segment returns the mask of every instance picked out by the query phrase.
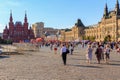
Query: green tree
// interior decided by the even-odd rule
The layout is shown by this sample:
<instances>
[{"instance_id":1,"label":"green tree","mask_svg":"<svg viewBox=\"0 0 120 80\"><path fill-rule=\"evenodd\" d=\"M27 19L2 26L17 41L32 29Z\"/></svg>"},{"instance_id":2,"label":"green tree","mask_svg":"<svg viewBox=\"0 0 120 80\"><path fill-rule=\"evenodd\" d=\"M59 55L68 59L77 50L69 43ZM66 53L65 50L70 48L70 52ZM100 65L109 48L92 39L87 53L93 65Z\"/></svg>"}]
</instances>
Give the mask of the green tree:
<instances>
[{"instance_id":1,"label":"green tree","mask_svg":"<svg viewBox=\"0 0 120 80\"><path fill-rule=\"evenodd\" d=\"M85 40L86 38L86 36L82 36L82 40Z\"/></svg>"},{"instance_id":2,"label":"green tree","mask_svg":"<svg viewBox=\"0 0 120 80\"><path fill-rule=\"evenodd\" d=\"M111 41L111 36L109 35L107 36L105 36L104 41L104 42L108 42Z\"/></svg>"},{"instance_id":3,"label":"green tree","mask_svg":"<svg viewBox=\"0 0 120 80\"><path fill-rule=\"evenodd\" d=\"M93 41L95 41L95 37L94 36L90 36L90 40Z\"/></svg>"},{"instance_id":4,"label":"green tree","mask_svg":"<svg viewBox=\"0 0 120 80\"><path fill-rule=\"evenodd\" d=\"M87 35L86 40L90 40L90 36L88 36Z\"/></svg>"}]
</instances>

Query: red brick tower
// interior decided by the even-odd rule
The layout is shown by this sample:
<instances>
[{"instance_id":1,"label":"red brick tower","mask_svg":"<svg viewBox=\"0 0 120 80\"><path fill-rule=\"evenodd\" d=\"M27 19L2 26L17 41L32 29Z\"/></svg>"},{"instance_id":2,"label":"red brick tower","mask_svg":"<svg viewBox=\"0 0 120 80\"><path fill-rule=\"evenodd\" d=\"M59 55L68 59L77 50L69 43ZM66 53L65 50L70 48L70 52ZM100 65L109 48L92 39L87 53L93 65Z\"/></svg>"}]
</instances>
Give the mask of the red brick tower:
<instances>
[{"instance_id":1,"label":"red brick tower","mask_svg":"<svg viewBox=\"0 0 120 80\"><path fill-rule=\"evenodd\" d=\"M34 38L34 34L30 26L30 29L28 29L27 15L25 12L24 22L22 25L22 22L18 21L14 22L16 23L14 24L12 16L12 12L10 12L9 26L9 28L7 28L7 25L5 28L3 32L3 39L7 40L8 39L12 40L14 42L26 41L25 42L29 41L29 40Z\"/></svg>"}]
</instances>

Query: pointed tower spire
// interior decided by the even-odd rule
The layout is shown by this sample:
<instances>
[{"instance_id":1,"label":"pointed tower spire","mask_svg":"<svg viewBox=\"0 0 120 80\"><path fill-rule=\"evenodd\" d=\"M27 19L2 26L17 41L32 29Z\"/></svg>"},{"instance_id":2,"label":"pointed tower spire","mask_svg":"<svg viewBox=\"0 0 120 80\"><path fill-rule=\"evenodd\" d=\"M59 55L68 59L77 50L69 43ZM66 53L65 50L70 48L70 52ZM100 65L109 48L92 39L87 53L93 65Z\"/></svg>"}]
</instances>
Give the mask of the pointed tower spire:
<instances>
[{"instance_id":1,"label":"pointed tower spire","mask_svg":"<svg viewBox=\"0 0 120 80\"><path fill-rule=\"evenodd\" d=\"M10 22L13 22L12 14L12 10L10 10Z\"/></svg>"},{"instance_id":2,"label":"pointed tower spire","mask_svg":"<svg viewBox=\"0 0 120 80\"><path fill-rule=\"evenodd\" d=\"M104 13L104 17L108 16L108 10L107 3L105 4Z\"/></svg>"},{"instance_id":3,"label":"pointed tower spire","mask_svg":"<svg viewBox=\"0 0 120 80\"><path fill-rule=\"evenodd\" d=\"M116 0L116 4L115 8L118 8L119 10L119 4L118 0Z\"/></svg>"},{"instance_id":4,"label":"pointed tower spire","mask_svg":"<svg viewBox=\"0 0 120 80\"><path fill-rule=\"evenodd\" d=\"M115 10L117 15L119 14L119 4L118 0L116 0Z\"/></svg>"},{"instance_id":5,"label":"pointed tower spire","mask_svg":"<svg viewBox=\"0 0 120 80\"><path fill-rule=\"evenodd\" d=\"M6 24L5 29L8 29Z\"/></svg>"},{"instance_id":6,"label":"pointed tower spire","mask_svg":"<svg viewBox=\"0 0 120 80\"><path fill-rule=\"evenodd\" d=\"M24 22L27 23L27 15L25 10L25 15Z\"/></svg>"},{"instance_id":7,"label":"pointed tower spire","mask_svg":"<svg viewBox=\"0 0 120 80\"><path fill-rule=\"evenodd\" d=\"M26 10L25 12L24 22L24 26L27 31L28 27L27 17Z\"/></svg>"},{"instance_id":8,"label":"pointed tower spire","mask_svg":"<svg viewBox=\"0 0 120 80\"><path fill-rule=\"evenodd\" d=\"M77 22L76 24L75 22L75 26L80 27L84 27L84 25L81 20L82 19L78 19Z\"/></svg>"},{"instance_id":9,"label":"pointed tower spire","mask_svg":"<svg viewBox=\"0 0 120 80\"><path fill-rule=\"evenodd\" d=\"M12 14L12 10L10 10L10 14L9 23L9 29L12 30L10 29L14 27L14 26Z\"/></svg>"}]
</instances>

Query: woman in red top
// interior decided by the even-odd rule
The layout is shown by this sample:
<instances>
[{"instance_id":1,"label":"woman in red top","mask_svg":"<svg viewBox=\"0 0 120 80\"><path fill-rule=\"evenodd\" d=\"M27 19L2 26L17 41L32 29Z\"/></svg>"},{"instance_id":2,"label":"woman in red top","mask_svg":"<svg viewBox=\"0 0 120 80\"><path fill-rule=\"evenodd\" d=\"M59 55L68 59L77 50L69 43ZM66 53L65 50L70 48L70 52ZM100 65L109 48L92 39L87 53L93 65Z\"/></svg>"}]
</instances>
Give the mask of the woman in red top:
<instances>
[{"instance_id":1,"label":"woman in red top","mask_svg":"<svg viewBox=\"0 0 120 80\"><path fill-rule=\"evenodd\" d=\"M55 44L53 45L54 49L54 53L57 54L57 44Z\"/></svg>"}]
</instances>

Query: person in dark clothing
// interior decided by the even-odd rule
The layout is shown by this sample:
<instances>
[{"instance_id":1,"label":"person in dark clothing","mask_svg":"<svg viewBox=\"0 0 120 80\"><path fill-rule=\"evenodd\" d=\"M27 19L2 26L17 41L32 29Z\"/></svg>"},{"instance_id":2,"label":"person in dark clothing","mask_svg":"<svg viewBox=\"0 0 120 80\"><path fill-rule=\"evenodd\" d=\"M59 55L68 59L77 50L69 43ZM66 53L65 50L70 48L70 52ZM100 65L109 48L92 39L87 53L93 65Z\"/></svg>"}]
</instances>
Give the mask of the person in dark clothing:
<instances>
[{"instance_id":1,"label":"person in dark clothing","mask_svg":"<svg viewBox=\"0 0 120 80\"><path fill-rule=\"evenodd\" d=\"M102 51L102 48L99 46L101 45L99 45L95 52L98 63L99 65L100 63Z\"/></svg>"},{"instance_id":2,"label":"person in dark clothing","mask_svg":"<svg viewBox=\"0 0 120 80\"><path fill-rule=\"evenodd\" d=\"M66 65L66 61L67 57L66 49L67 49L65 45L62 45L60 52L60 54L62 57L62 58L64 65Z\"/></svg>"}]
</instances>

